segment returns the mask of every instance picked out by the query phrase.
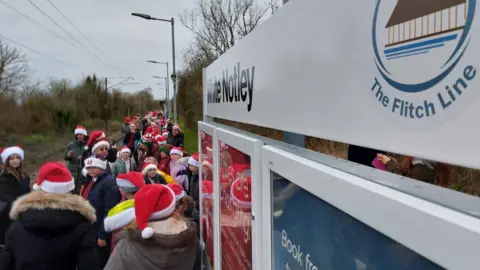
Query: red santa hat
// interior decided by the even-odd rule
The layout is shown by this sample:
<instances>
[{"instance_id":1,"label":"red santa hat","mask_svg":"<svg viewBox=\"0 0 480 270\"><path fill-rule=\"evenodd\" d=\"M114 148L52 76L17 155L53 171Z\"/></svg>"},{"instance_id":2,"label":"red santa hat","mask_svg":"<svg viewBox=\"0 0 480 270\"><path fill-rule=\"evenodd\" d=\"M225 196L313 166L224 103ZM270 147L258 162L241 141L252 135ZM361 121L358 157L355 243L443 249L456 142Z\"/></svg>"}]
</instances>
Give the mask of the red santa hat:
<instances>
[{"instance_id":1,"label":"red santa hat","mask_svg":"<svg viewBox=\"0 0 480 270\"><path fill-rule=\"evenodd\" d=\"M155 140L159 145L166 144L166 137L159 134L160 135L155 136Z\"/></svg>"},{"instance_id":2,"label":"red santa hat","mask_svg":"<svg viewBox=\"0 0 480 270\"><path fill-rule=\"evenodd\" d=\"M64 164L56 162L48 162L40 167L36 183L33 186L33 190L41 190L50 193L56 193L65 194L71 192L75 187L74 180L71 174Z\"/></svg>"},{"instance_id":3,"label":"red santa hat","mask_svg":"<svg viewBox=\"0 0 480 270\"><path fill-rule=\"evenodd\" d=\"M74 135L80 135L78 134L86 136L88 135L86 128L82 126L78 125L74 131Z\"/></svg>"},{"instance_id":4,"label":"red santa hat","mask_svg":"<svg viewBox=\"0 0 480 270\"><path fill-rule=\"evenodd\" d=\"M86 146L85 148L87 151L90 147L93 154L98 148L99 148L103 146L109 148L110 146L109 142L106 140L106 136L104 132L99 130L95 131L93 131L90 136Z\"/></svg>"},{"instance_id":5,"label":"red santa hat","mask_svg":"<svg viewBox=\"0 0 480 270\"><path fill-rule=\"evenodd\" d=\"M186 194L186 193L183 187L180 185L176 183L171 183L167 185L170 189L172 189L175 194L176 201L178 201L182 199Z\"/></svg>"},{"instance_id":6,"label":"red santa hat","mask_svg":"<svg viewBox=\"0 0 480 270\"><path fill-rule=\"evenodd\" d=\"M150 126L149 125L146 129L145 133L149 133L149 134L153 133L153 128Z\"/></svg>"},{"instance_id":7,"label":"red santa hat","mask_svg":"<svg viewBox=\"0 0 480 270\"><path fill-rule=\"evenodd\" d=\"M192 154L188 160L188 164L193 166L198 167L200 166L199 160L199 156L198 152L196 152Z\"/></svg>"},{"instance_id":8,"label":"red santa hat","mask_svg":"<svg viewBox=\"0 0 480 270\"><path fill-rule=\"evenodd\" d=\"M202 162L202 166L208 167L212 172L213 169L213 163L210 159L206 159Z\"/></svg>"},{"instance_id":9,"label":"red santa hat","mask_svg":"<svg viewBox=\"0 0 480 270\"><path fill-rule=\"evenodd\" d=\"M206 181L202 181L202 184L201 182L202 188L201 197L205 199L213 199L213 182L208 180L204 180Z\"/></svg>"},{"instance_id":10,"label":"red santa hat","mask_svg":"<svg viewBox=\"0 0 480 270\"><path fill-rule=\"evenodd\" d=\"M245 172L246 171L250 170L250 164L234 164L229 166L229 173L230 173L233 180L236 180L239 176L241 174Z\"/></svg>"},{"instance_id":11,"label":"red santa hat","mask_svg":"<svg viewBox=\"0 0 480 270\"><path fill-rule=\"evenodd\" d=\"M152 143L153 139L153 137L152 133L149 133L147 132L142 136L141 141L142 143L147 144Z\"/></svg>"},{"instance_id":12,"label":"red santa hat","mask_svg":"<svg viewBox=\"0 0 480 270\"><path fill-rule=\"evenodd\" d=\"M159 184L151 184L143 188L134 195L136 223L141 231L142 238L147 239L151 238L153 236L154 232L152 228L148 226L148 221L169 217L174 211L176 202L174 193L168 186Z\"/></svg>"},{"instance_id":13,"label":"red santa hat","mask_svg":"<svg viewBox=\"0 0 480 270\"><path fill-rule=\"evenodd\" d=\"M152 112L151 115L152 115L152 119L157 119L157 113L156 112Z\"/></svg>"},{"instance_id":14,"label":"red santa hat","mask_svg":"<svg viewBox=\"0 0 480 270\"><path fill-rule=\"evenodd\" d=\"M167 135L168 137L168 133L169 134L167 130L163 130L162 133L162 135L166 137Z\"/></svg>"},{"instance_id":15,"label":"red santa hat","mask_svg":"<svg viewBox=\"0 0 480 270\"><path fill-rule=\"evenodd\" d=\"M130 123L131 122L131 118L128 116L126 116L125 119L125 123Z\"/></svg>"},{"instance_id":16,"label":"red santa hat","mask_svg":"<svg viewBox=\"0 0 480 270\"><path fill-rule=\"evenodd\" d=\"M104 157L103 157L99 155L92 155L92 156L86 159L85 162L85 168L92 168L92 167L101 169L106 170L107 164L107 162Z\"/></svg>"},{"instance_id":17,"label":"red santa hat","mask_svg":"<svg viewBox=\"0 0 480 270\"><path fill-rule=\"evenodd\" d=\"M132 171L131 172L124 174L118 174L116 180L117 186L123 189L127 192L133 193L138 191L146 186L143 175L141 173Z\"/></svg>"},{"instance_id":18,"label":"red santa hat","mask_svg":"<svg viewBox=\"0 0 480 270\"><path fill-rule=\"evenodd\" d=\"M140 118L138 117L140 116L136 115L132 118L136 121Z\"/></svg>"},{"instance_id":19,"label":"red santa hat","mask_svg":"<svg viewBox=\"0 0 480 270\"><path fill-rule=\"evenodd\" d=\"M240 209L251 209L251 177L248 176L241 179L234 181L232 185L231 190L230 196L232 203Z\"/></svg>"},{"instance_id":20,"label":"red santa hat","mask_svg":"<svg viewBox=\"0 0 480 270\"><path fill-rule=\"evenodd\" d=\"M127 146L125 146L121 148L120 153L121 154L125 153L129 153L130 155L131 151Z\"/></svg>"},{"instance_id":21,"label":"red santa hat","mask_svg":"<svg viewBox=\"0 0 480 270\"><path fill-rule=\"evenodd\" d=\"M184 152L183 149L184 148L178 147L172 147L172 149L170 151L170 155L175 154L179 155L183 157Z\"/></svg>"},{"instance_id":22,"label":"red santa hat","mask_svg":"<svg viewBox=\"0 0 480 270\"><path fill-rule=\"evenodd\" d=\"M153 122L151 122L151 127L157 127L158 126L157 123Z\"/></svg>"},{"instance_id":23,"label":"red santa hat","mask_svg":"<svg viewBox=\"0 0 480 270\"><path fill-rule=\"evenodd\" d=\"M14 155L18 155L23 162L24 158L24 151L21 146L11 146L9 147L8 147L0 149L1 157L3 164L7 165L7 161L10 156L16 154Z\"/></svg>"},{"instance_id":24,"label":"red santa hat","mask_svg":"<svg viewBox=\"0 0 480 270\"><path fill-rule=\"evenodd\" d=\"M155 164L148 162L146 162L142 167L142 174L145 175L146 175L148 171L153 169L157 170L157 166Z\"/></svg>"},{"instance_id":25,"label":"red santa hat","mask_svg":"<svg viewBox=\"0 0 480 270\"><path fill-rule=\"evenodd\" d=\"M180 133L181 131L181 129L179 125L177 124L176 123L173 127L173 129L177 129Z\"/></svg>"}]
</instances>

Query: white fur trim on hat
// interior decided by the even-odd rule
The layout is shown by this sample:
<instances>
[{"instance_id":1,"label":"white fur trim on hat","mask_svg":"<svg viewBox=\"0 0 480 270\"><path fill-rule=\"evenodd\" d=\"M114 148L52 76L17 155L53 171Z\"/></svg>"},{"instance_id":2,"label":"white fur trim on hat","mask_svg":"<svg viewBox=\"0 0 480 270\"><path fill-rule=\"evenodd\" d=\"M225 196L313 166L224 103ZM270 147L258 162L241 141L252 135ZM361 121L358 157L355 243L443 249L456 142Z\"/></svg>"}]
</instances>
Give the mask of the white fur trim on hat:
<instances>
[{"instance_id":1,"label":"white fur trim on hat","mask_svg":"<svg viewBox=\"0 0 480 270\"><path fill-rule=\"evenodd\" d=\"M120 153L121 154L122 154L126 152L131 153L131 150L128 148L123 148L119 151Z\"/></svg>"},{"instance_id":2,"label":"white fur trim on hat","mask_svg":"<svg viewBox=\"0 0 480 270\"><path fill-rule=\"evenodd\" d=\"M177 149L172 148L170 151L170 155L175 154L177 154L183 157L183 152Z\"/></svg>"},{"instance_id":3,"label":"white fur trim on hat","mask_svg":"<svg viewBox=\"0 0 480 270\"><path fill-rule=\"evenodd\" d=\"M75 135L80 135L78 134L86 136L88 135L86 130L81 128L76 128L74 132Z\"/></svg>"},{"instance_id":4,"label":"white fur trim on hat","mask_svg":"<svg viewBox=\"0 0 480 270\"><path fill-rule=\"evenodd\" d=\"M150 165L145 166L145 168L143 168L142 173L144 175L146 175L149 170L154 169L156 170L157 168L157 166L153 164L148 164Z\"/></svg>"},{"instance_id":5,"label":"white fur trim on hat","mask_svg":"<svg viewBox=\"0 0 480 270\"><path fill-rule=\"evenodd\" d=\"M172 127L172 129L176 129L181 132L181 128L176 124Z\"/></svg>"},{"instance_id":6,"label":"white fur trim on hat","mask_svg":"<svg viewBox=\"0 0 480 270\"><path fill-rule=\"evenodd\" d=\"M24 158L24 150L17 146L13 146L5 149L4 150L1 154L1 158L4 165L5 164L6 166L7 160L10 156L15 154L19 156L23 162Z\"/></svg>"},{"instance_id":7,"label":"white fur trim on hat","mask_svg":"<svg viewBox=\"0 0 480 270\"><path fill-rule=\"evenodd\" d=\"M85 167L82 169L82 173L83 177L87 177L88 173L88 171Z\"/></svg>"},{"instance_id":8,"label":"white fur trim on hat","mask_svg":"<svg viewBox=\"0 0 480 270\"><path fill-rule=\"evenodd\" d=\"M48 180L44 180L40 185L34 184L33 188L32 189L37 191L40 190L50 193L66 194L67 193L71 192L75 187L74 179L72 177L71 181L61 183L57 182L53 182Z\"/></svg>"},{"instance_id":9,"label":"white fur trim on hat","mask_svg":"<svg viewBox=\"0 0 480 270\"><path fill-rule=\"evenodd\" d=\"M188 164L196 167L200 167L200 165L199 161L195 160L193 157L189 157L188 162Z\"/></svg>"},{"instance_id":10,"label":"white fur trim on hat","mask_svg":"<svg viewBox=\"0 0 480 270\"><path fill-rule=\"evenodd\" d=\"M102 140L94 144L94 146L92 148L92 153L93 153L99 148L103 146L109 148L110 146L109 142L104 140Z\"/></svg>"},{"instance_id":11,"label":"white fur trim on hat","mask_svg":"<svg viewBox=\"0 0 480 270\"><path fill-rule=\"evenodd\" d=\"M125 179L117 178L116 179L117 186L121 187L130 188L136 188L136 186L131 182Z\"/></svg>"},{"instance_id":12,"label":"white fur trim on hat","mask_svg":"<svg viewBox=\"0 0 480 270\"><path fill-rule=\"evenodd\" d=\"M113 216L105 218L104 221L104 227L106 232L112 232L117 230L125 226L126 226L135 219L135 213L134 206L130 208L125 210Z\"/></svg>"},{"instance_id":13,"label":"white fur trim on hat","mask_svg":"<svg viewBox=\"0 0 480 270\"><path fill-rule=\"evenodd\" d=\"M174 199L167 208L163 209L163 210L152 213L149 219L149 221L151 221L167 217L171 215L174 212L176 204L176 197L174 191L168 187L167 186L168 190L172 193ZM154 233L153 229L150 227L146 227L146 228L142 230L142 238L144 239L148 239L152 237Z\"/></svg>"},{"instance_id":14,"label":"white fur trim on hat","mask_svg":"<svg viewBox=\"0 0 480 270\"><path fill-rule=\"evenodd\" d=\"M181 200L186 194L187 193L183 190L181 194L180 192L180 194L175 196L176 200L177 201Z\"/></svg>"},{"instance_id":15,"label":"white fur trim on hat","mask_svg":"<svg viewBox=\"0 0 480 270\"><path fill-rule=\"evenodd\" d=\"M98 159L94 157L90 157L85 160L85 168L95 167L98 168L105 170L106 170L107 165L107 161L105 160Z\"/></svg>"},{"instance_id":16,"label":"white fur trim on hat","mask_svg":"<svg viewBox=\"0 0 480 270\"><path fill-rule=\"evenodd\" d=\"M202 166L206 166L210 168L211 170L213 168L213 164L212 164L209 162L205 160L205 161L202 162Z\"/></svg>"}]
</instances>

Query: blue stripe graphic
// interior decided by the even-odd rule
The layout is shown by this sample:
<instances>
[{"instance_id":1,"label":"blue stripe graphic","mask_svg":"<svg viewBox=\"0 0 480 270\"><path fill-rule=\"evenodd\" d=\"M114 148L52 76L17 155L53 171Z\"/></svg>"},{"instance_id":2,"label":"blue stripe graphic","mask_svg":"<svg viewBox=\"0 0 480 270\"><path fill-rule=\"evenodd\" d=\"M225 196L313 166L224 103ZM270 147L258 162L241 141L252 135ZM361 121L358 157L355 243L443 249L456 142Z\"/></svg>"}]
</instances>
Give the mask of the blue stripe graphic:
<instances>
[{"instance_id":1,"label":"blue stripe graphic","mask_svg":"<svg viewBox=\"0 0 480 270\"><path fill-rule=\"evenodd\" d=\"M414 44L410 44L403 46L395 48L384 50L384 53L387 54L406 50L420 47L448 41L454 40L457 38L458 34L453 34L451 35L442 37L429 40L415 43Z\"/></svg>"},{"instance_id":2,"label":"blue stripe graphic","mask_svg":"<svg viewBox=\"0 0 480 270\"><path fill-rule=\"evenodd\" d=\"M426 50L428 51L423 51L409 54L405 55L397 56L389 58L386 59L389 60L400 58L411 56L416 55L428 53L430 51Z\"/></svg>"},{"instance_id":3,"label":"blue stripe graphic","mask_svg":"<svg viewBox=\"0 0 480 270\"><path fill-rule=\"evenodd\" d=\"M444 46L443 42L442 44L429 46L416 49L406 51L402 52L395 53L386 55L387 58L394 56L396 56L410 53L419 51L431 49L435 48L442 47Z\"/></svg>"}]
</instances>

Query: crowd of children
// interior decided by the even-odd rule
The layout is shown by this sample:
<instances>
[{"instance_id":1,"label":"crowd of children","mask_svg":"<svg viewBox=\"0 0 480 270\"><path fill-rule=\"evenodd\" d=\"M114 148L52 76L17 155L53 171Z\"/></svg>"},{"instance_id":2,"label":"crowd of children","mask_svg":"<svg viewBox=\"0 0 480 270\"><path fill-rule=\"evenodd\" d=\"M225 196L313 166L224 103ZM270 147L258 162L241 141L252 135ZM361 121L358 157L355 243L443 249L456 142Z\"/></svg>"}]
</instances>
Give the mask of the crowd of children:
<instances>
[{"instance_id":1,"label":"crowd of children","mask_svg":"<svg viewBox=\"0 0 480 270\"><path fill-rule=\"evenodd\" d=\"M151 111L141 119L139 115L126 118L122 128L123 147L117 149L115 144L107 140L105 132L97 130L88 134L85 128L79 126L74 130L75 138L65 152L66 164L50 161L41 167L34 185L30 187L30 181L22 169L24 154L22 147L14 146L1 149L1 157L4 167L0 174L0 247L0 270L43 270L98 270L177 269L182 270L200 269L201 246L199 242L199 208L198 204L199 192L199 161L198 152L190 155L183 150L184 138L179 125L172 123L171 119L164 119L162 112Z\"/></svg>"}]
</instances>

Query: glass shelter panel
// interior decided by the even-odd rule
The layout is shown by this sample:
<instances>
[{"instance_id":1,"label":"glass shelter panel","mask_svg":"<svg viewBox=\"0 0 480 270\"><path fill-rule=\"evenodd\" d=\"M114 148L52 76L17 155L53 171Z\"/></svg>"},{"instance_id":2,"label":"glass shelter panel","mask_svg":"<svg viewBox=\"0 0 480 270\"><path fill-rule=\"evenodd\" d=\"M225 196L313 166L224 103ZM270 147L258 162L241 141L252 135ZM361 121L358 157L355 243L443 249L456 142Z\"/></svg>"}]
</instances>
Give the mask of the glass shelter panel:
<instances>
[{"instance_id":1,"label":"glass shelter panel","mask_svg":"<svg viewBox=\"0 0 480 270\"><path fill-rule=\"evenodd\" d=\"M203 194L201 199L202 207L202 234L201 236L205 245L205 251L202 257L202 269L213 269L214 255L214 214L213 191L213 143L212 136L205 133L206 132L200 131L200 145L201 143L200 151L202 166L202 173L201 177Z\"/></svg>"},{"instance_id":2,"label":"glass shelter panel","mask_svg":"<svg viewBox=\"0 0 480 270\"><path fill-rule=\"evenodd\" d=\"M252 232L251 199L252 193L250 156L229 145L219 141L219 160L220 198L220 226L222 270L248 270L252 269Z\"/></svg>"},{"instance_id":3,"label":"glass shelter panel","mask_svg":"<svg viewBox=\"0 0 480 270\"><path fill-rule=\"evenodd\" d=\"M279 270L287 269L296 270L335 270L339 269L346 270L432 270L445 269L393 240L333 206L292 182L273 172L271 172L271 182L272 260L272 269ZM410 220L404 222L415 222Z\"/></svg>"}]
</instances>

